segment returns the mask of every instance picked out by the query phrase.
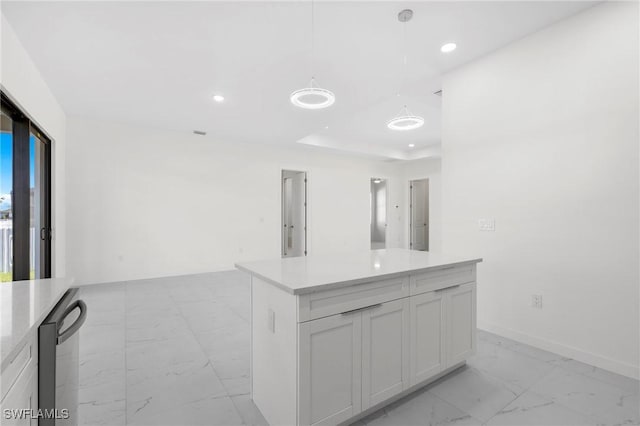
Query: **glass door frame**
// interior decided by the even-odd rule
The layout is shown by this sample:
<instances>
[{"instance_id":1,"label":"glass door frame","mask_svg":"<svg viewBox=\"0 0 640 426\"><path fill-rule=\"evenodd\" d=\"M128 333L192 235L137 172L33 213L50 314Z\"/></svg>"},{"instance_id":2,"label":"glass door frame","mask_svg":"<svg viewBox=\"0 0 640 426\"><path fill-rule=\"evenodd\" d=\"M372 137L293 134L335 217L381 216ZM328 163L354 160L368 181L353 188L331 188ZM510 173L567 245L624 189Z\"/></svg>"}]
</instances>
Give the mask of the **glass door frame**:
<instances>
[{"instance_id":1,"label":"glass door frame","mask_svg":"<svg viewBox=\"0 0 640 426\"><path fill-rule=\"evenodd\" d=\"M40 275L33 278L51 278L51 243L52 237L51 214L51 140L29 118L24 112L17 107L5 93L1 91L0 95L1 107L13 119L13 166L12 175L13 179L11 196L13 223L12 254L12 281L30 280L31 262L31 241L30 232L31 224L30 149L30 139L33 135L43 143L40 173L42 177L41 202L39 211L34 211L34 215L40 214L41 228L35 231L34 242L39 239L40 254L35 258L40 258L41 264L33 269L41 271Z\"/></svg>"}]
</instances>

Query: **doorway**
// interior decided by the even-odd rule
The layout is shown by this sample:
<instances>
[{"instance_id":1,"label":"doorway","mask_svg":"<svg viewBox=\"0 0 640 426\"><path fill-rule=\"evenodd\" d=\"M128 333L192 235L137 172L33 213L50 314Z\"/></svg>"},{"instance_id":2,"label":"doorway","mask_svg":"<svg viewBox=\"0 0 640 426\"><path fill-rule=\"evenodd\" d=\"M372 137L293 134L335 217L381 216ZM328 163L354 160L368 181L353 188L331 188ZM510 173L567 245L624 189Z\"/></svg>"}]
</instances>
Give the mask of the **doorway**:
<instances>
[{"instance_id":1,"label":"doorway","mask_svg":"<svg viewBox=\"0 0 640 426\"><path fill-rule=\"evenodd\" d=\"M410 180L410 215L410 249L425 251L429 250L429 179Z\"/></svg>"},{"instance_id":2,"label":"doorway","mask_svg":"<svg viewBox=\"0 0 640 426\"><path fill-rule=\"evenodd\" d=\"M379 178L372 178L370 182L370 207L371 213L370 217L371 231L371 250L384 249L386 245L387 213L387 183L385 179Z\"/></svg>"},{"instance_id":3,"label":"doorway","mask_svg":"<svg viewBox=\"0 0 640 426\"><path fill-rule=\"evenodd\" d=\"M282 252L282 257L294 257L307 255L307 173L303 171L282 170L281 178L282 196L282 224L281 228Z\"/></svg>"}]
</instances>

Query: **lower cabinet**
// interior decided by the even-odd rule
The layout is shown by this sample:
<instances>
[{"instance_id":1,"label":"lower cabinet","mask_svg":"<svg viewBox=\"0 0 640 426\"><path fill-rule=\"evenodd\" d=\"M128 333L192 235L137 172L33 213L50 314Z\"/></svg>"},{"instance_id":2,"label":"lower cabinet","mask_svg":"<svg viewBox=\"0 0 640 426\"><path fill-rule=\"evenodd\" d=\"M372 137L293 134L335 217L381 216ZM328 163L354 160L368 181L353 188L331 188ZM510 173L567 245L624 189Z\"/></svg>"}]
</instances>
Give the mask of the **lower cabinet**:
<instances>
[{"instance_id":1,"label":"lower cabinet","mask_svg":"<svg viewBox=\"0 0 640 426\"><path fill-rule=\"evenodd\" d=\"M476 352L476 283L470 283L445 290L446 310L446 337L447 363L445 368L449 367L464 361Z\"/></svg>"},{"instance_id":2,"label":"lower cabinet","mask_svg":"<svg viewBox=\"0 0 640 426\"><path fill-rule=\"evenodd\" d=\"M298 423L308 425L337 424L361 412L361 401L362 388L361 383L362 318L360 313L340 314L299 324L299 398Z\"/></svg>"},{"instance_id":3,"label":"lower cabinet","mask_svg":"<svg viewBox=\"0 0 640 426\"><path fill-rule=\"evenodd\" d=\"M434 291L410 297L410 340L411 354L410 359L411 366L410 371L411 385L415 385L428 379L445 369L445 332L444 325L445 321L444 294L440 291Z\"/></svg>"},{"instance_id":4,"label":"lower cabinet","mask_svg":"<svg viewBox=\"0 0 640 426\"><path fill-rule=\"evenodd\" d=\"M405 298L385 303L375 308L362 311L362 407L363 411L398 394L409 387L409 298Z\"/></svg>"},{"instance_id":5,"label":"lower cabinet","mask_svg":"<svg viewBox=\"0 0 640 426\"><path fill-rule=\"evenodd\" d=\"M409 298L411 307L411 342L411 385L419 384L444 370L464 361L476 352L476 283L470 283L412 296Z\"/></svg>"},{"instance_id":6,"label":"lower cabinet","mask_svg":"<svg viewBox=\"0 0 640 426\"><path fill-rule=\"evenodd\" d=\"M298 369L298 425L328 425L341 423L374 406L410 388L467 359L475 350L475 298L475 283L458 286L411 296L356 310L300 323L298 329L299 356Z\"/></svg>"},{"instance_id":7,"label":"lower cabinet","mask_svg":"<svg viewBox=\"0 0 640 426\"><path fill-rule=\"evenodd\" d=\"M37 413L38 405L37 397L38 389L37 363L34 353L36 347L35 342L28 342L25 346L2 373L0 390L2 390L2 399L0 403L0 424L5 425L17 425L24 426L31 425L36 426L39 421L35 418L31 419L32 409L34 414Z\"/></svg>"}]
</instances>

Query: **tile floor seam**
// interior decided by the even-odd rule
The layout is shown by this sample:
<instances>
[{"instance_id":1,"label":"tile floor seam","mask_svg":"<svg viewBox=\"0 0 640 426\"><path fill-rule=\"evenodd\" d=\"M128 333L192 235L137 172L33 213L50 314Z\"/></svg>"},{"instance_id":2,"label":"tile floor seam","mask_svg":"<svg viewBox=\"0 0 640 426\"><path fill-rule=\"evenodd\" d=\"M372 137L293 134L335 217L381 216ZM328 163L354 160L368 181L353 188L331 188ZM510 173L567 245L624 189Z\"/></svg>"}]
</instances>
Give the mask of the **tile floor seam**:
<instances>
[{"instance_id":1,"label":"tile floor seam","mask_svg":"<svg viewBox=\"0 0 640 426\"><path fill-rule=\"evenodd\" d=\"M507 346L499 345L489 341L485 341L486 343L491 344L499 348L506 349L512 352L530 359L536 360L555 367L560 368L566 371L596 380L601 383L617 387L621 389L621 387L615 384L587 374L586 372L576 371L570 369L563 366L557 362L570 361L574 361L582 363L582 362L573 358L567 357L544 350L540 349L540 350L554 355L558 355L559 359L555 360L548 360L546 361L531 355L527 353L518 351L512 348L518 345L531 346L523 342L512 340L516 343ZM607 370L603 369L602 370L608 373L619 375L625 378L628 378L632 380L638 380L636 379ZM589 364L583 363L592 367L595 372L598 367ZM534 347L532 348L539 349Z\"/></svg>"},{"instance_id":2,"label":"tile floor seam","mask_svg":"<svg viewBox=\"0 0 640 426\"><path fill-rule=\"evenodd\" d=\"M533 390L531 390L527 391L533 394L542 398L551 400L554 404L559 406L567 410L585 417L594 417L594 415L584 412L564 404L563 403L558 401L550 396L537 392ZM602 422L602 423L606 423L607 422ZM600 418L597 419L600 420Z\"/></svg>"},{"instance_id":3,"label":"tile floor seam","mask_svg":"<svg viewBox=\"0 0 640 426\"><path fill-rule=\"evenodd\" d=\"M207 359L207 363L211 370L222 386L224 390L225 395L219 398L225 397L229 398L233 406L236 413L241 420L244 426L246 424L242 415L236 403L231 396L224 383L216 371L211 360L197 335L184 315L174 298L171 295L169 296L176 305L179 314L187 324L187 327L192 334L198 345Z\"/></svg>"},{"instance_id":4,"label":"tile floor seam","mask_svg":"<svg viewBox=\"0 0 640 426\"><path fill-rule=\"evenodd\" d=\"M466 414L474 420L479 421L482 425L482 421L478 419L466 411L446 400L442 398L437 395L432 393L427 388L426 393L427 393L439 400L455 408L465 414Z\"/></svg>"},{"instance_id":5,"label":"tile floor seam","mask_svg":"<svg viewBox=\"0 0 640 426\"><path fill-rule=\"evenodd\" d=\"M532 387L544 378L551 374L557 366L553 366L548 372L539 377L534 381L527 387L522 389L524 390L517 394L515 398L510 401L502 407L492 416L485 422L482 424L484 425L488 424L491 420L502 412L502 410L519 398L527 392L529 392ZM487 371L484 372L477 369L480 372L487 375L503 384L508 386L509 383ZM542 362L547 363L547 362L530 356L526 354L511 350L511 351L515 353L526 357L530 359ZM500 345L497 345L491 342L486 342L497 347L506 348Z\"/></svg>"}]
</instances>

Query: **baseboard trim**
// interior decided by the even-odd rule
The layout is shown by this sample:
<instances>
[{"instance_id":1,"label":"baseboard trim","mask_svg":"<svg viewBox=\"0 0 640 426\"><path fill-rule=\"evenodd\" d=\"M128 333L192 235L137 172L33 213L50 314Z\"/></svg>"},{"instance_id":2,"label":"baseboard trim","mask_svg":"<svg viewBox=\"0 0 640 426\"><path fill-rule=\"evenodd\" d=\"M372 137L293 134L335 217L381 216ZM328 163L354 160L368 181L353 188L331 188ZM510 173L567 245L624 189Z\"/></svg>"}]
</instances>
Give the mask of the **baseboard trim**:
<instances>
[{"instance_id":1,"label":"baseboard trim","mask_svg":"<svg viewBox=\"0 0 640 426\"><path fill-rule=\"evenodd\" d=\"M478 320L477 327L480 329L503 336L522 343L526 344L570 358L619 374L636 379L640 379L640 367L615 360L556 342L529 335L515 330Z\"/></svg>"}]
</instances>

